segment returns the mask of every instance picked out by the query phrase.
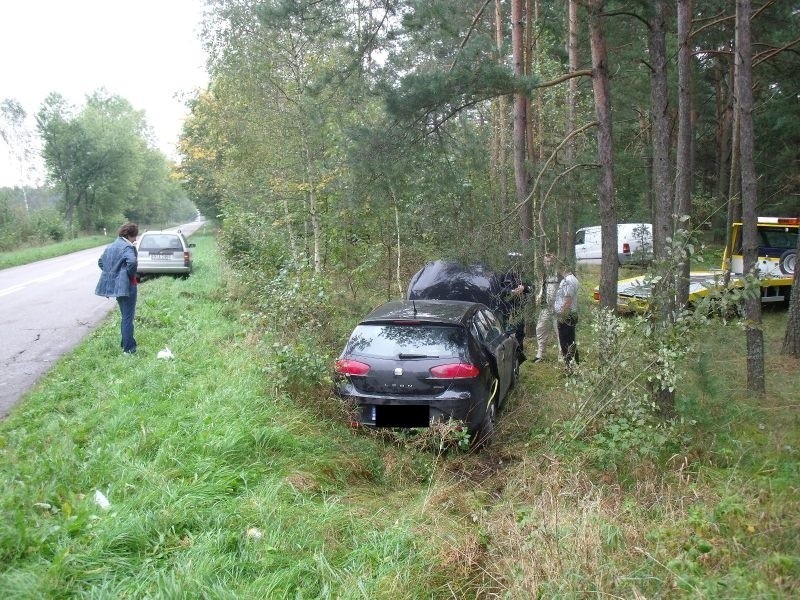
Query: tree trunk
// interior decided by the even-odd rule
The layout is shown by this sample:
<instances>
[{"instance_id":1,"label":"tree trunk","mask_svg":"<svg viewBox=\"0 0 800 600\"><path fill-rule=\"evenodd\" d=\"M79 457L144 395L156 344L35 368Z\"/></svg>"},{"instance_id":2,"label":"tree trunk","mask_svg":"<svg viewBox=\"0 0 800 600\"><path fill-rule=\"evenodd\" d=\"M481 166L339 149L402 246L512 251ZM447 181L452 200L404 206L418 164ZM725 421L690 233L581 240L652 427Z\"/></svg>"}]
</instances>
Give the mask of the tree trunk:
<instances>
[{"instance_id":1,"label":"tree trunk","mask_svg":"<svg viewBox=\"0 0 800 600\"><path fill-rule=\"evenodd\" d=\"M321 241L322 237L321 230L321 226L318 212L316 187L311 158L311 153L307 144L304 149L305 150L307 182L309 187L308 197L309 207L309 214L311 222L313 241L313 258L314 274L320 274L322 269L321 256Z\"/></svg>"},{"instance_id":2,"label":"tree trunk","mask_svg":"<svg viewBox=\"0 0 800 600\"><path fill-rule=\"evenodd\" d=\"M393 199L395 218L396 248L396 283L399 296L403 297L404 291L401 279L401 239L400 216L397 198L393 190L390 191Z\"/></svg>"},{"instance_id":3,"label":"tree trunk","mask_svg":"<svg viewBox=\"0 0 800 600\"><path fill-rule=\"evenodd\" d=\"M737 88L738 80L739 61L735 59L732 66L733 70L732 118L731 151L729 186L728 194L725 250L726 262L723 273L723 283L727 287L730 280L730 258L732 254L732 225L736 222L740 222L742 218L741 195L740 158L740 118L739 101Z\"/></svg>"},{"instance_id":4,"label":"tree trunk","mask_svg":"<svg viewBox=\"0 0 800 600\"><path fill-rule=\"evenodd\" d=\"M527 113L525 92L521 88L514 93L514 164L517 201L522 207L520 230L520 239L523 246L527 246L531 238L533 217L532 207L528 198L528 174L526 162L526 153ZM524 41L523 0L512 0L512 50L515 76L520 79L524 74Z\"/></svg>"},{"instance_id":5,"label":"tree trunk","mask_svg":"<svg viewBox=\"0 0 800 600\"><path fill-rule=\"evenodd\" d=\"M678 58L678 133L676 159L675 213L680 217L691 216L692 164L692 146L693 128L691 110L691 50L690 43L691 11L691 0L677 0ZM690 263L688 259L681 263L676 286L676 297L678 306L684 306L688 303ZM676 223L676 228L691 230L690 220L682 220Z\"/></svg>"},{"instance_id":6,"label":"tree trunk","mask_svg":"<svg viewBox=\"0 0 800 600\"><path fill-rule=\"evenodd\" d=\"M649 40L649 49L651 68L652 156L652 182L654 202L653 221L653 245L655 260L664 260L668 259L667 240L673 235L672 226L672 193L669 149L670 135L669 127L666 40L664 12L664 0L653 0L654 15L651 25Z\"/></svg>"},{"instance_id":7,"label":"tree trunk","mask_svg":"<svg viewBox=\"0 0 800 600\"><path fill-rule=\"evenodd\" d=\"M619 265L617 250L617 219L614 186L612 121L606 41L601 13L604 5L604 0L591 0L587 5L589 17L590 40L592 60L592 80L596 112L598 123L598 161L600 165L600 175L598 181L598 200L600 208L602 244L602 259L600 283L600 305L615 311L617 306L617 285Z\"/></svg>"},{"instance_id":8,"label":"tree trunk","mask_svg":"<svg viewBox=\"0 0 800 600\"><path fill-rule=\"evenodd\" d=\"M542 121L543 109L543 93L541 87L533 90L533 99L529 101L528 122L529 127L528 148L528 157L531 171L538 167L545 155L544 146ZM541 65L540 36L534 33L534 26L539 28L539 0L526 0L526 21L527 25L526 38L526 74L532 76L534 65ZM547 239L544 233L544 228L540 226L538 234L535 239L533 260L535 264L544 251ZM540 189L536 189L532 201L532 216L543 214L541 210L542 195ZM532 220L531 225L536 229Z\"/></svg>"},{"instance_id":9,"label":"tree trunk","mask_svg":"<svg viewBox=\"0 0 800 600\"><path fill-rule=\"evenodd\" d=\"M726 94L723 82L723 66L722 58L718 56L714 60L716 111L716 168L717 178L714 195L719 201L726 197L726 190L725 186L728 181L728 162L731 149L730 144L732 125L732 108L729 98L732 94Z\"/></svg>"},{"instance_id":10,"label":"tree trunk","mask_svg":"<svg viewBox=\"0 0 800 600\"><path fill-rule=\"evenodd\" d=\"M795 266L791 295L789 303L788 318L781 354L791 356L795 358L800 358L800 270ZM800 231L798 235L796 250L798 255L800 255Z\"/></svg>"},{"instance_id":11,"label":"tree trunk","mask_svg":"<svg viewBox=\"0 0 800 600\"><path fill-rule=\"evenodd\" d=\"M296 241L292 223L292 217L289 206L288 200L288 196L285 192L282 194L282 201L286 222L287 232L292 260L293 265L297 266L299 263L299 259Z\"/></svg>"},{"instance_id":12,"label":"tree trunk","mask_svg":"<svg viewBox=\"0 0 800 600\"><path fill-rule=\"evenodd\" d=\"M507 130L506 123L508 112L508 97L504 95L498 98L495 103L495 120L493 129L494 133L493 144L493 174L496 179L496 188L498 196L498 203L501 215L505 215L508 209L507 168L507 156L506 152L507 140L506 134ZM495 0L495 32L498 63L503 64L504 60L502 53L504 41L502 19L502 0ZM510 239L505 239L504 242L510 242Z\"/></svg>"},{"instance_id":13,"label":"tree trunk","mask_svg":"<svg viewBox=\"0 0 800 600\"><path fill-rule=\"evenodd\" d=\"M566 196L562 204L563 212L563 227L560 238L560 255L570 264L574 263L575 225L575 205L573 189L574 184L568 184ZM577 5L576 0L569 0L568 9L568 51L569 73L574 74L578 69L578 28ZM568 138L574 129L576 110L578 77L573 77L568 81L567 100L566 130L565 134ZM571 139L568 143L565 150L565 160L567 168L572 168L575 163L575 140Z\"/></svg>"},{"instance_id":14,"label":"tree trunk","mask_svg":"<svg viewBox=\"0 0 800 600\"><path fill-rule=\"evenodd\" d=\"M64 181L64 193L65 221L72 237L72 230L75 204L72 198L72 192L71 187L68 182Z\"/></svg>"},{"instance_id":15,"label":"tree trunk","mask_svg":"<svg viewBox=\"0 0 800 600\"><path fill-rule=\"evenodd\" d=\"M752 53L750 20L752 11L750 0L736 0L736 30L737 92L739 96L740 126L740 148L743 230L743 260L745 273L756 273L758 251L756 174L754 160L753 105L752 84ZM760 293L745 301L747 360L747 386L749 390L761 394L765 393L763 332L762 327Z\"/></svg>"},{"instance_id":16,"label":"tree trunk","mask_svg":"<svg viewBox=\"0 0 800 600\"><path fill-rule=\"evenodd\" d=\"M652 158L653 231L653 247L655 260L660 269L675 268L669 261L670 256L668 238L672 237L672 192L670 179L668 94L665 16L665 0L653 0L653 13L649 33L649 53L651 68ZM659 330L667 329L673 320L674 302L674 278L665 275L654 286L655 321L652 325ZM663 388L657 380L653 385L652 395L660 414L667 419L674 414L674 391Z\"/></svg>"}]
</instances>

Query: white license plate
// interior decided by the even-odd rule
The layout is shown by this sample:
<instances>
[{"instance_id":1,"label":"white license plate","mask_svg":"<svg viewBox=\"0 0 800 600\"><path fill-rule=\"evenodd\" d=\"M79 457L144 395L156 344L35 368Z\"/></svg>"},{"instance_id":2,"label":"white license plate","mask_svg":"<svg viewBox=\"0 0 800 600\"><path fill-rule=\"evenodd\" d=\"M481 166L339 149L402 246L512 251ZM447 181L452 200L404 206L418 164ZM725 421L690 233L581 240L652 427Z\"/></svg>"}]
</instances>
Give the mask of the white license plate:
<instances>
[{"instance_id":1,"label":"white license plate","mask_svg":"<svg viewBox=\"0 0 800 600\"><path fill-rule=\"evenodd\" d=\"M150 257L152 260L163 261L171 260L173 255L169 254L151 254Z\"/></svg>"}]
</instances>

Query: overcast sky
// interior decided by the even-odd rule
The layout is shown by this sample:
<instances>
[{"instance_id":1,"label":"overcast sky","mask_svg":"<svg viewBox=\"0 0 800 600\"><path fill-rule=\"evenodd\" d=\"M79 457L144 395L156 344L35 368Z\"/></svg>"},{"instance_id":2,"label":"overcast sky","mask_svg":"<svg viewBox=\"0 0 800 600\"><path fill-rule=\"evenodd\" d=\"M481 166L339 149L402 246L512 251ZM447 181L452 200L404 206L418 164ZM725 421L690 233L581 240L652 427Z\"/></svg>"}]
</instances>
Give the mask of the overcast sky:
<instances>
[{"instance_id":1,"label":"overcast sky","mask_svg":"<svg viewBox=\"0 0 800 600\"><path fill-rule=\"evenodd\" d=\"M32 118L49 92L58 92L74 104L82 106L87 95L101 88L127 99L135 109L145 111L146 120L155 132L159 148L170 158L175 158L175 147L185 113L184 98L194 90L206 85L205 59L199 38L203 0L0 0L0 100L11 98L18 100L29 114L31 131L36 129ZM20 184L20 169L9 156L6 145L0 139L0 186Z\"/></svg>"}]
</instances>

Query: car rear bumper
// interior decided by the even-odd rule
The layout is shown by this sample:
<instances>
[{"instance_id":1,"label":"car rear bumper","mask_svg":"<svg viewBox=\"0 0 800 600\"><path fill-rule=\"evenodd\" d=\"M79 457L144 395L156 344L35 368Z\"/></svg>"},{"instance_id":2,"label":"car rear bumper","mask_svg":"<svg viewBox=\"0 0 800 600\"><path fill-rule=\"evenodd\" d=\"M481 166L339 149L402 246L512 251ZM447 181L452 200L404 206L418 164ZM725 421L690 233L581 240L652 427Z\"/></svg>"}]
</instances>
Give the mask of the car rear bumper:
<instances>
[{"instance_id":1,"label":"car rear bumper","mask_svg":"<svg viewBox=\"0 0 800 600\"><path fill-rule=\"evenodd\" d=\"M140 261L137 268L137 274L187 274L191 273L192 268L191 264L187 266L183 264L172 264L148 263L144 263Z\"/></svg>"},{"instance_id":2,"label":"car rear bumper","mask_svg":"<svg viewBox=\"0 0 800 600\"><path fill-rule=\"evenodd\" d=\"M340 393L341 397L355 409L354 415L362 426L379 428L384 427L427 427L434 423L456 420L465 422L472 430L481 422L480 407L476 405L476 401L469 392L461 392L434 397L404 396L381 396L361 394L357 393Z\"/></svg>"}]
</instances>

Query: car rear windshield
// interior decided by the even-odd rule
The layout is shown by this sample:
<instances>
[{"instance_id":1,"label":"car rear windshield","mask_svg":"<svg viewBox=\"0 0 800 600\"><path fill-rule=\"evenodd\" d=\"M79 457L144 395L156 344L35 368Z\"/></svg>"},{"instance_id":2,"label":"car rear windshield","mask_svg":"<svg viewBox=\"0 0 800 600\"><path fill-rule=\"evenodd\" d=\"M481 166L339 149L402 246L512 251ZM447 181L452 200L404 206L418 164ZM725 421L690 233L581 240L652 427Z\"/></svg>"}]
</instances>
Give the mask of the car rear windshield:
<instances>
[{"instance_id":1,"label":"car rear windshield","mask_svg":"<svg viewBox=\"0 0 800 600\"><path fill-rule=\"evenodd\" d=\"M182 251L183 249L180 239L177 235L161 234L155 235L146 235L142 237L138 250L153 252L176 251Z\"/></svg>"},{"instance_id":2,"label":"car rear windshield","mask_svg":"<svg viewBox=\"0 0 800 600\"><path fill-rule=\"evenodd\" d=\"M421 325L368 324L358 326L352 334L345 350L346 354L355 355L397 357L404 355L408 357L456 357L461 355L466 343L466 333L463 328L452 326Z\"/></svg>"}]
</instances>

